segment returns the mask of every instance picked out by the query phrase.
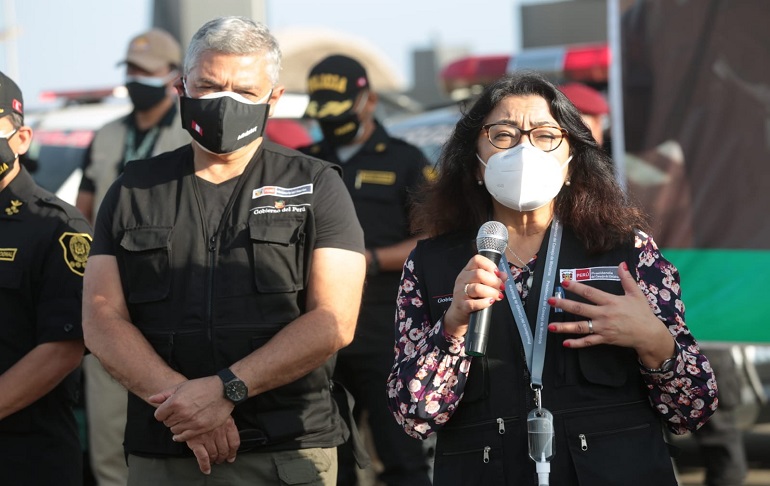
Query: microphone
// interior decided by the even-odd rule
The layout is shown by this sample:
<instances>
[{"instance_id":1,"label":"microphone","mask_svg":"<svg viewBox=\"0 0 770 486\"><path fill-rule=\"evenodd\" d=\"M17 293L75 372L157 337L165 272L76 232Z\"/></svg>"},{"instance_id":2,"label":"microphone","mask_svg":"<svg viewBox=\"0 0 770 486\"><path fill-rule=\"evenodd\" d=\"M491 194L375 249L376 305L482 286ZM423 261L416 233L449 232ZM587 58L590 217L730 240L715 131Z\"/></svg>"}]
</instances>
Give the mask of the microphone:
<instances>
[{"instance_id":1,"label":"microphone","mask_svg":"<svg viewBox=\"0 0 770 486\"><path fill-rule=\"evenodd\" d=\"M508 231L505 225L496 221L488 221L480 227L476 240L478 254L491 260L494 264L498 265L507 246L508 238ZM465 352L471 356L484 356L486 352L491 315L491 306L471 313L468 329L465 339Z\"/></svg>"}]
</instances>

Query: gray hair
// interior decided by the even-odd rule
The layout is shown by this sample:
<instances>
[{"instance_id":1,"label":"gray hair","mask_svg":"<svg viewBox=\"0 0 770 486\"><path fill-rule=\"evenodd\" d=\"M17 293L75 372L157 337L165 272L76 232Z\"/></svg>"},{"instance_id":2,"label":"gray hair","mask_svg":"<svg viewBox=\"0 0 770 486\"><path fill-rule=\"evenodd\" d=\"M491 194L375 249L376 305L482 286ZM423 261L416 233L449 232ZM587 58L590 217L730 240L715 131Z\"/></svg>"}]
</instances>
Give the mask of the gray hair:
<instances>
[{"instance_id":1,"label":"gray hair","mask_svg":"<svg viewBox=\"0 0 770 486\"><path fill-rule=\"evenodd\" d=\"M23 116L15 112L11 112L8 116L10 122L13 127L14 130L17 130L21 128L24 124Z\"/></svg>"},{"instance_id":2,"label":"gray hair","mask_svg":"<svg viewBox=\"0 0 770 486\"><path fill-rule=\"evenodd\" d=\"M273 85L277 84L281 65L281 52L276 39L270 32L266 26L247 17L235 16L215 18L204 24L193 36L187 50L184 60L184 75L187 76L192 69L196 66L202 54L207 51L214 51L225 54L240 55L264 55L267 61L268 76Z\"/></svg>"}]
</instances>

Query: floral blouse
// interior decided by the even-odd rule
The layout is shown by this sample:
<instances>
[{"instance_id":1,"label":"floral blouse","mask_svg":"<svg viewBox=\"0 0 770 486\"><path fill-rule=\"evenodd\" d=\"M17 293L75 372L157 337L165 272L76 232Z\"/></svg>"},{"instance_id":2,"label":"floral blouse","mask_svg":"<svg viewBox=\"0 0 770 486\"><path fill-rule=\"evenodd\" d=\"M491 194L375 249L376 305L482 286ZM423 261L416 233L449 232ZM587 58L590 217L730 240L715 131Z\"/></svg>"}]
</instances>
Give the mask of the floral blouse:
<instances>
[{"instance_id":1,"label":"floral blouse","mask_svg":"<svg viewBox=\"0 0 770 486\"><path fill-rule=\"evenodd\" d=\"M414 273L414 251L406 261L398 294L396 322L398 338L395 349L395 362L387 383L389 406L397 421L409 435L422 440L434 433L448 420L462 398L463 390L458 386L469 373L472 358L464 353L464 339L444 334L441 319L434 323L429 320L424 290ZM650 373L640 365L640 372L647 386L650 400L673 433L678 434L697 429L705 423L717 407L717 385L709 362L700 350L684 321L684 306L681 297L678 269L661 255L653 238L638 232L634 244L640 258L636 267L636 279L656 316L667 325L676 342L677 348L676 366L673 371L666 373ZM529 274L511 265L512 275L523 301L527 298L528 285L524 285ZM536 257L526 265L533 271Z\"/></svg>"}]
</instances>

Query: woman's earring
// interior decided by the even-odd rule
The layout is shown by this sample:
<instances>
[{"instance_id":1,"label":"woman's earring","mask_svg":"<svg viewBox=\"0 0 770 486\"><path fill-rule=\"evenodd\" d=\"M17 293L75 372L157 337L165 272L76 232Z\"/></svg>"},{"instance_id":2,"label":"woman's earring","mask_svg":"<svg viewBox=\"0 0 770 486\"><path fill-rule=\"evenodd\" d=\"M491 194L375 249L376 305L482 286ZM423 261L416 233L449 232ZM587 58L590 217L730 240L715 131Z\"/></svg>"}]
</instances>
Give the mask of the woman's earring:
<instances>
[{"instance_id":1,"label":"woman's earring","mask_svg":"<svg viewBox=\"0 0 770 486\"><path fill-rule=\"evenodd\" d=\"M566 187L567 186L570 186L571 184L570 178L569 180L568 178L565 182Z\"/></svg>"},{"instance_id":2,"label":"woman's earring","mask_svg":"<svg viewBox=\"0 0 770 486\"><path fill-rule=\"evenodd\" d=\"M477 185L481 186L484 185L484 181L482 180L477 180Z\"/></svg>"}]
</instances>

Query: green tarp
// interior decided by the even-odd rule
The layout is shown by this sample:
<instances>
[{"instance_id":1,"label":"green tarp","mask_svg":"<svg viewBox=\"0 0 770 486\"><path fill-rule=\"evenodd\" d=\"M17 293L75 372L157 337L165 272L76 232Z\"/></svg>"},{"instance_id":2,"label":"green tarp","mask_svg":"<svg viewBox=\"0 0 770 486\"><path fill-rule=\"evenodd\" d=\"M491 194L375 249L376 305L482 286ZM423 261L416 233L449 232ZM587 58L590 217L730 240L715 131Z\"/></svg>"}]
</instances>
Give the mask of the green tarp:
<instances>
[{"instance_id":1,"label":"green tarp","mask_svg":"<svg viewBox=\"0 0 770 486\"><path fill-rule=\"evenodd\" d=\"M663 249L662 254L680 270L682 296L685 306L685 321L698 341L751 342L756 343L761 342L770 343L770 294L767 290L770 277L770 251L756 250L717 250Z\"/></svg>"}]
</instances>

